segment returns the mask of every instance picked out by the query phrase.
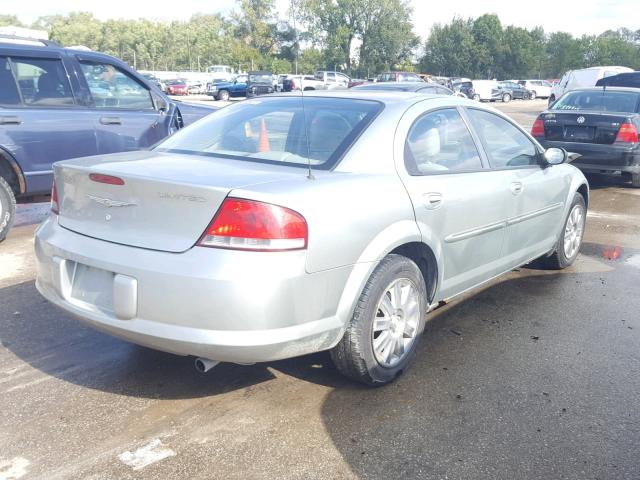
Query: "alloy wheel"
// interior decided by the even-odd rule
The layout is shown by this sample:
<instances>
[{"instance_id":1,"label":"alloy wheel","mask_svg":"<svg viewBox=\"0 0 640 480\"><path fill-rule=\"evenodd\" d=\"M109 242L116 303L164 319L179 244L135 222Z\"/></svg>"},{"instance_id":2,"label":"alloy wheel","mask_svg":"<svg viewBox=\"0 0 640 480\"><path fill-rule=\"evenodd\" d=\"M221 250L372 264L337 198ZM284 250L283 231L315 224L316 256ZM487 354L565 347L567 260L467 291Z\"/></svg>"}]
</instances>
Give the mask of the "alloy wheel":
<instances>
[{"instance_id":1,"label":"alloy wheel","mask_svg":"<svg viewBox=\"0 0 640 480\"><path fill-rule=\"evenodd\" d=\"M401 278L393 281L384 291L378 304L373 322L372 337L373 350L375 358L382 367L393 367L403 360L410 351L417 334L420 317L420 311L419 304L420 300L419 291L412 281L406 278Z\"/></svg>"},{"instance_id":2,"label":"alloy wheel","mask_svg":"<svg viewBox=\"0 0 640 480\"><path fill-rule=\"evenodd\" d=\"M581 244L584 227L584 212L581 205L575 205L569 215L566 224L564 238L564 253L566 258L569 259L573 258L577 253Z\"/></svg>"}]
</instances>

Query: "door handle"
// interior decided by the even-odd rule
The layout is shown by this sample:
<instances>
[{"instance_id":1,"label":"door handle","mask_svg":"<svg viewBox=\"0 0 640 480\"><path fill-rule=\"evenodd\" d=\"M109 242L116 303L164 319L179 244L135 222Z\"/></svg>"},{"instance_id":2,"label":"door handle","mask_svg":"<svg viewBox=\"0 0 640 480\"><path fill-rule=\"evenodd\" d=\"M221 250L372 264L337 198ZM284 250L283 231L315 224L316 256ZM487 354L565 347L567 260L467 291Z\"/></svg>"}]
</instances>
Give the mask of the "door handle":
<instances>
[{"instance_id":1,"label":"door handle","mask_svg":"<svg viewBox=\"0 0 640 480\"><path fill-rule=\"evenodd\" d=\"M104 125L121 125L122 123L121 118L119 117L109 117L105 116L100 118L100 123Z\"/></svg>"},{"instance_id":2,"label":"door handle","mask_svg":"<svg viewBox=\"0 0 640 480\"><path fill-rule=\"evenodd\" d=\"M8 125L11 124L18 125L22 123L21 119L17 116L0 116L0 124L4 125Z\"/></svg>"},{"instance_id":3,"label":"door handle","mask_svg":"<svg viewBox=\"0 0 640 480\"><path fill-rule=\"evenodd\" d=\"M523 184L520 182L514 182L512 184L511 182L510 188L511 192L515 195L519 195L523 190Z\"/></svg>"},{"instance_id":4,"label":"door handle","mask_svg":"<svg viewBox=\"0 0 640 480\"><path fill-rule=\"evenodd\" d=\"M439 208L442 204L442 194L438 193L427 193L423 195L424 204L427 209L434 209Z\"/></svg>"}]
</instances>

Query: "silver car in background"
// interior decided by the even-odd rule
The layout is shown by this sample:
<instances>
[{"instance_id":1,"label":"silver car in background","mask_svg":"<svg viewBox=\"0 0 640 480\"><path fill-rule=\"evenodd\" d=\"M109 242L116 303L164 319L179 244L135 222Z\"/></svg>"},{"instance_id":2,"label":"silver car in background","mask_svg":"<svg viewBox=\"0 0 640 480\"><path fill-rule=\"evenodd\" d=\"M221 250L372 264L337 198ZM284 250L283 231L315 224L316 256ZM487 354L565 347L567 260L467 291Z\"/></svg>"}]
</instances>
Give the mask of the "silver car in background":
<instances>
[{"instance_id":1,"label":"silver car in background","mask_svg":"<svg viewBox=\"0 0 640 480\"><path fill-rule=\"evenodd\" d=\"M492 108L461 98L398 92L345 91L261 97L224 108L169 138L150 151L125 153L72 160L56 163L51 216L36 230L37 289L50 301L95 328L144 346L197 358L202 371L219 361L243 363L266 362L329 349L340 372L367 385L388 383L409 366L420 340L430 308L535 259L554 269L569 266L577 256L585 226L588 186L583 174L566 162L567 153L559 149L544 150L523 129Z\"/></svg>"}]
</instances>

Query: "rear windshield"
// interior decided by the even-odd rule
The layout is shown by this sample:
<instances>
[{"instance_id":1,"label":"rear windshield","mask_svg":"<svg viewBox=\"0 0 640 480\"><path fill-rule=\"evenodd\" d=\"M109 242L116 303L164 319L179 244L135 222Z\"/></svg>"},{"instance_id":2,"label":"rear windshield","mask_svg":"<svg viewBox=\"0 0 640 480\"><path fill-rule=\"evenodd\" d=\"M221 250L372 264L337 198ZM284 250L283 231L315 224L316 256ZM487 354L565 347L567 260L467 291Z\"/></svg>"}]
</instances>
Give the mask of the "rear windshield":
<instances>
[{"instance_id":1,"label":"rear windshield","mask_svg":"<svg viewBox=\"0 0 640 480\"><path fill-rule=\"evenodd\" d=\"M156 146L155 150L235 159L248 161L306 167L309 163L313 168L327 170L335 165L360 134L384 107L380 102L356 99L304 97L304 106L300 97L272 97L249 100L218 110L193 125L178 132Z\"/></svg>"},{"instance_id":2,"label":"rear windshield","mask_svg":"<svg viewBox=\"0 0 640 480\"><path fill-rule=\"evenodd\" d=\"M640 100L640 93L632 92L604 90L584 91L578 91L570 92L559 99L551 108L553 110L585 110L615 112L624 112L633 113L638 112L638 107Z\"/></svg>"}]
</instances>

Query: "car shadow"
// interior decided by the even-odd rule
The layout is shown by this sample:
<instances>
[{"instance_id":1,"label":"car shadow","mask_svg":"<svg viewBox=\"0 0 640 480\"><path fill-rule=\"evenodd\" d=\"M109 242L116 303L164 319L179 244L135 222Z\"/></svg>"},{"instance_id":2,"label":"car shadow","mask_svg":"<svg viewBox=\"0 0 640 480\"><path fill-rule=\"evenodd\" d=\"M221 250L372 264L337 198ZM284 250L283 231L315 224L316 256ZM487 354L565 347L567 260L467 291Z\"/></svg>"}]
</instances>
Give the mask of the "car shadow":
<instances>
[{"instance_id":1,"label":"car shadow","mask_svg":"<svg viewBox=\"0 0 640 480\"><path fill-rule=\"evenodd\" d=\"M604 271L543 272L522 271L449 306L432 313L413 366L394 383L380 388L368 388L339 381L327 396L321 410L324 427L356 478L460 478L491 479L586 478L583 472L589 472L589 478L624 478L623 472L631 473L637 462L624 445L634 441L636 433L613 434L640 416L627 407L634 402L639 382L631 371L638 366L636 336L629 323L640 305L640 298L629 299L625 283L640 280L638 269Z\"/></svg>"}]
</instances>

